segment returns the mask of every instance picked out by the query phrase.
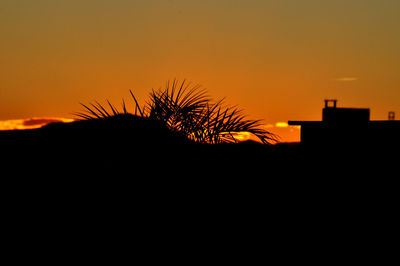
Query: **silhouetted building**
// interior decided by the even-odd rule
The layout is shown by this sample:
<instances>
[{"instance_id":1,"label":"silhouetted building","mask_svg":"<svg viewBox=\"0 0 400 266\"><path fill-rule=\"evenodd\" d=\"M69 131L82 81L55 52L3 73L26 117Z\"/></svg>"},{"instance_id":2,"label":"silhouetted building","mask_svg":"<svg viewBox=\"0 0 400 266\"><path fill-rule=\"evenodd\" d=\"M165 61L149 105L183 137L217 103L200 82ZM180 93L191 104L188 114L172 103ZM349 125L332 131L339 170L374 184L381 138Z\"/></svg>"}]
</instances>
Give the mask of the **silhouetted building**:
<instances>
[{"instance_id":1,"label":"silhouetted building","mask_svg":"<svg viewBox=\"0 0 400 266\"><path fill-rule=\"evenodd\" d=\"M398 145L400 142L400 120L394 120L394 112L389 112L388 120L380 120L370 121L370 110L366 108L337 108L337 100L325 100L325 106L322 113L322 121L288 121L288 125L296 125L301 126L301 143L307 145L338 145L342 144L351 145L367 145L371 144L375 146L384 145Z\"/></svg>"}]
</instances>

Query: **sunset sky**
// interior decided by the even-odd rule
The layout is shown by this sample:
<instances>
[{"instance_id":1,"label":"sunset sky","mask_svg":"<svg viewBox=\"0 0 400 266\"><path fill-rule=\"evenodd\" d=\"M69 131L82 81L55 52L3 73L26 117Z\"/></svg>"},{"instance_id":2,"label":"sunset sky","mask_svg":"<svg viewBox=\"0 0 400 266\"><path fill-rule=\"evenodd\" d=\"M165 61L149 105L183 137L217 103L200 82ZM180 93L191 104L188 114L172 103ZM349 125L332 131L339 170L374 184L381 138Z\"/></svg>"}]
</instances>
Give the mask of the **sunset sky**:
<instances>
[{"instance_id":1,"label":"sunset sky","mask_svg":"<svg viewBox=\"0 0 400 266\"><path fill-rule=\"evenodd\" d=\"M143 105L151 89L157 89L173 78L186 79L207 89L212 97L219 98L225 97L228 104L241 106L252 119L262 119L271 127L282 128L281 122L292 120L320 120L324 98L338 98L338 106L371 108L371 119L387 119L388 111L396 111L396 119L400 118L400 0L392 0L172 0L0 0L0 120L25 119L35 117L51 117L74 118L71 113L82 110L79 103L109 100L118 105L123 98L129 99L130 88Z\"/></svg>"}]
</instances>

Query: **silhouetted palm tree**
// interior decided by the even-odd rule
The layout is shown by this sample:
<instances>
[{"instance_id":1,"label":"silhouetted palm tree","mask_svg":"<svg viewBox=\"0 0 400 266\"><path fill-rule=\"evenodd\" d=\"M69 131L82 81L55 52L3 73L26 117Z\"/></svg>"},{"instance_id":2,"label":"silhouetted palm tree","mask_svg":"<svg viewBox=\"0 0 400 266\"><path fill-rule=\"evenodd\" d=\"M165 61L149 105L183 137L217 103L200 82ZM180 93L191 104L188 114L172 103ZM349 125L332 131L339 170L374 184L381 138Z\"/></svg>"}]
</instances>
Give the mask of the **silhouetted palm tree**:
<instances>
[{"instance_id":1,"label":"silhouetted palm tree","mask_svg":"<svg viewBox=\"0 0 400 266\"><path fill-rule=\"evenodd\" d=\"M204 90L197 85L193 86L185 81L179 83L176 79L171 83L167 81L166 88L151 91L149 99L144 107L140 108L139 103L130 89L130 93L135 103L134 115L149 119L161 120L170 130L184 135L189 139L199 143L220 144L218 143L238 142L237 137L238 133L245 132L249 132L265 144L269 144L273 141L276 141L276 136L264 129L261 120L248 120L241 110L235 107L225 106L223 99L213 102ZM109 111L103 106L97 102L89 106L81 104L84 107L85 111L74 114L82 119L101 119L113 117L122 114L128 114L124 100L122 104L122 113L107 100Z\"/></svg>"}]
</instances>

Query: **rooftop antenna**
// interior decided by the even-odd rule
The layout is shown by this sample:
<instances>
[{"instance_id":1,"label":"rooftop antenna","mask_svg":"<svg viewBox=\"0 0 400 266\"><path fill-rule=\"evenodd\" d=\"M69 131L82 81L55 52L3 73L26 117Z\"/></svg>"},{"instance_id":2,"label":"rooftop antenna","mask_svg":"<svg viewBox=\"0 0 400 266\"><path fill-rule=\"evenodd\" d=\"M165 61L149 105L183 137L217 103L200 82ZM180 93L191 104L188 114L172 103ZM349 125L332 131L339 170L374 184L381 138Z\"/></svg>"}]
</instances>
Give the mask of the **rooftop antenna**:
<instances>
[{"instance_id":1,"label":"rooftop antenna","mask_svg":"<svg viewBox=\"0 0 400 266\"><path fill-rule=\"evenodd\" d=\"M388 114L388 120L392 121L395 120L395 112L394 111L390 111Z\"/></svg>"},{"instance_id":2,"label":"rooftop antenna","mask_svg":"<svg viewBox=\"0 0 400 266\"><path fill-rule=\"evenodd\" d=\"M325 108L336 108L337 104L337 99L327 99L323 100L325 101Z\"/></svg>"}]
</instances>

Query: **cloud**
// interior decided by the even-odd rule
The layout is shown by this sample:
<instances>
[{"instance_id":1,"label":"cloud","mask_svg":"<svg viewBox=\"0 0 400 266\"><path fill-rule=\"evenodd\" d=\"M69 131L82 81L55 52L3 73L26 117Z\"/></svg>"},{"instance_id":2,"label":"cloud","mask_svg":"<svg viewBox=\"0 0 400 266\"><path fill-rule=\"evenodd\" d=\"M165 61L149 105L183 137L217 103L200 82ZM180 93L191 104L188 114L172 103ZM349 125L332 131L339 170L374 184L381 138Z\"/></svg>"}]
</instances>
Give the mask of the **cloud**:
<instances>
[{"instance_id":1,"label":"cloud","mask_svg":"<svg viewBox=\"0 0 400 266\"><path fill-rule=\"evenodd\" d=\"M75 120L73 119L64 118L44 117L33 117L35 118L6 120L0 121L0 130L13 130L20 129L18 130L28 129L32 129L39 128L43 126L51 123L60 122L71 122Z\"/></svg>"},{"instance_id":2,"label":"cloud","mask_svg":"<svg viewBox=\"0 0 400 266\"><path fill-rule=\"evenodd\" d=\"M287 122L277 122L275 125L275 127L281 128L285 128L289 126Z\"/></svg>"},{"instance_id":3,"label":"cloud","mask_svg":"<svg viewBox=\"0 0 400 266\"><path fill-rule=\"evenodd\" d=\"M283 121L279 121L274 124L268 124L264 126L264 129L270 132L275 134L280 137L279 140L281 142L299 142L300 140L300 126L294 126L288 125L288 123Z\"/></svg>"},{"instance_id":4,"label":"cloud","mask_svg":"<svg viewBox=\"0 0 400 266\"><path fill-rule=\"evenodd\" d=\"M62 122L66 119L58 118L46 118L40 117L42 118L31 118L23 120L23 125L26 126L42 126L50 123L61 122Z\"/></svg>"},{"instance_id":5,"label":"cloud","mask_svg":"<svg viewBox=\"0 0 400 266\"><path fill-rule=\"evenodd\" d=\"M334 79L335 81L342 82L349 82L358 80L358 77L342 77Z\"/></svg>"}]
</instances>

